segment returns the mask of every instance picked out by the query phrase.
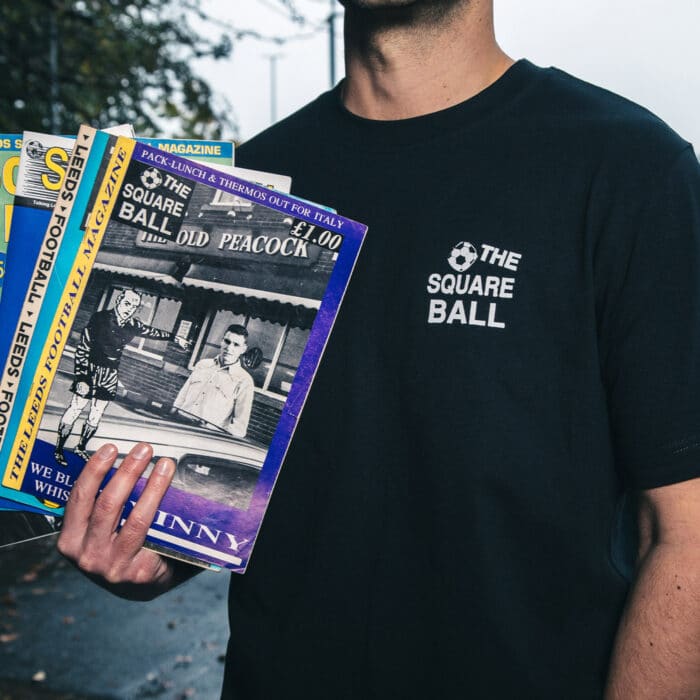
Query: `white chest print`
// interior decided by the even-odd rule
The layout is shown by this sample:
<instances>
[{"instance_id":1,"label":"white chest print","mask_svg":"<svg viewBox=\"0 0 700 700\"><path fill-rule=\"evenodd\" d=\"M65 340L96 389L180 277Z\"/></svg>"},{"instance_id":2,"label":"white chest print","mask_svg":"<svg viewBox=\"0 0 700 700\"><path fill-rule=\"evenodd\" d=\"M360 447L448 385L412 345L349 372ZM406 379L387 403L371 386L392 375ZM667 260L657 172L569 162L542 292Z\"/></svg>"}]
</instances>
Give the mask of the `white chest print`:
<instances>
[{"instance_id":1,"label":"white chest print","mask_svg":"<svg viewBox=\"0 0 700 700\"><path fill-rule=\"evenodd\" d=\"M429 274L426 290L430 296L427 323L432 324L451 324L503 329L506 325L499 313L500 300L513 300L516 278L508 274L517 272L522 257L520 253L503 249L487 244L481 244L480 251L468 241L461 241L454 246L446 260L453 272L435 272ZM479 262L498 269L485 271L497 274L485 274L467 271Z\"/></svg>"}]
</instances>

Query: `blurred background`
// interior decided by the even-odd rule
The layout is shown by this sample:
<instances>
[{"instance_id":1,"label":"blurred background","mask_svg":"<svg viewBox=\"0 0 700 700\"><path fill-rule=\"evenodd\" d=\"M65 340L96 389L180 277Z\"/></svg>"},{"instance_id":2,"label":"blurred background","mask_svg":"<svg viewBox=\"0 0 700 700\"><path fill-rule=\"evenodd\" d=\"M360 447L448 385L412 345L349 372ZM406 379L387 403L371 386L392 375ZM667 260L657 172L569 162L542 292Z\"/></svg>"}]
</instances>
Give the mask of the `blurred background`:
<instances>
[{"instance_id":1,"label":"blurred background","mask_svg":"<svg viewBox=\"0 0 700 700\"><path fill-rule=\"evenodd\" d=\"M302 106L343 77L342 6L334 0L26 0L0 3L0 132L13 133L28 129L73 135L82 121L101 127L118 122L132 122L141 136L227 138L241 142ZM51 537L0 551L0 700L49 699L218 698L226 639L226 574L205 574L152 604L130 603L112 598L78 574L56 555ZM584 3L555 0L495 0L497 37L513 58L526 57L540 65L554 65L649 107L699 149L700 113L700 3L696 0L588 0Z\"/></svg>"},{"instance_id":2,"label":"blurred background","mask_svg":"<svg viewBox=\"0 0 700 700\"><path fill-rule=\"evenodd\" d=\"M73 134L83 120L98 126L125 121L133 122L139 135L247 139L275 121L291 113L343 77L342 6L335 0L25 0L21 3L0 3L0 69L3 79L0 100L0 131L13 132L29 129ZM608 88L648 107L693 143L700 144L700 43L696 37L700 19L700 4L695 0L588 0L584 3L555 0L495 0L497 37L504 48L513 58L526 57L539 65L555 65L582 78Z\"/></svg>"}]
</instances>

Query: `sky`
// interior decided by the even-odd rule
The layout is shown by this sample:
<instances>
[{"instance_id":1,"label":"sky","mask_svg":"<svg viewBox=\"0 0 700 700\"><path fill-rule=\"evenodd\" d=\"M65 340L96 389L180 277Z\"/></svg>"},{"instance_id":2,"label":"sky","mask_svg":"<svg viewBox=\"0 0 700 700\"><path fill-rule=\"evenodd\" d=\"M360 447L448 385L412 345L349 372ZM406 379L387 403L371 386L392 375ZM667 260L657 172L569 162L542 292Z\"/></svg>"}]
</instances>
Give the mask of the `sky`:
<instances>
[{"instance_id":1,"label":"sky","mask_svg":"<svg viewBox=\"0 0 700 700\"><path fill-rule=\"evenodd\" d=\"M514 58L526 57L541 66L554 65L584 79L610 89L649 108L700 149L700 0L494 0L497 39L505 51ZM293 4L308 21L303 25L291 22L281 0L204 0L203 5L215 17L239 30L253 30L264 36L295 37L281 45L251 38L236 40L231 58L220 62L202 61L199 69L217 92L227 97L237 118L240 140L246 140L269 125L274 115L280 120L330 87L328 18L333 7L336 31L337 81L342 77L342 6L329 0L296 0ZM271 86L273 65L276 85L273 102Z\"/></svg>"}]
</instances>

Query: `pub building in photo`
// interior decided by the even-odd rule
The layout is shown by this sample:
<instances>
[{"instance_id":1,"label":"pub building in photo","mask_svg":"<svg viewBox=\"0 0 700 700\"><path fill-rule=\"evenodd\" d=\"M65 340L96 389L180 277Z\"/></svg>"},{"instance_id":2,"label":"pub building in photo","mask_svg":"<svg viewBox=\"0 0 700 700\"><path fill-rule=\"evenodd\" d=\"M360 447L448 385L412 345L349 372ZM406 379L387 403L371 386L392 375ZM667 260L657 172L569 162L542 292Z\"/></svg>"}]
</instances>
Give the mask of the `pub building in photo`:
<instances>
[{"instance_id":1,"label":"pub building in photo","mask_svg":"<svg viewBox=\"0 0 700 700\"><path fill-rule=\"evenodd\" d=\"M198 361L218 354L224 333L230 324L243 324L248 330L248 347L262 350L262 362L250 372L255 384L255 397L246 439L268 446L294 377L334 263L334 253L288 235L293 221L289 216L232 195L197 184L178 234L171 240L112 221L109 226L92 271L59 369L66 377L73 374L72 359L83 328L94 312L112 307L121 291L128 288L141 294L141 305L135 317L144 323L190 340L188 351L169 341L137 337L125 348L119 370L119 392L116 400L124 405L167 418L176 395Z\"/></svg>"}]
</instances>

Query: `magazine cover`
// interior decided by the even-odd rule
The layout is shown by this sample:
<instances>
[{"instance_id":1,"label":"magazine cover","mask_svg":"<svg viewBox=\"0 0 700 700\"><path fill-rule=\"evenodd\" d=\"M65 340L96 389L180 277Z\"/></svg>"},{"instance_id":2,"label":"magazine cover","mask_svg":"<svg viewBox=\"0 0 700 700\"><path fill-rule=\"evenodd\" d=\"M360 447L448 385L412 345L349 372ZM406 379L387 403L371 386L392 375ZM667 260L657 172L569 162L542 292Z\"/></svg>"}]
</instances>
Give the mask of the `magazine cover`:
<instances>
[{"instance_id":1,"label":"magazine cover","mask_svg":"<svg viewBox=\"0 0 700 700\"><path fill-rule=\"evenodd\" d=\"M361 246L366 227L314 205L120 137L111 156L80 249L56 307L57 311L40 358L28 365L33 382L17 428L11 432L12 449L3 474L4 493L18 492L59 513L89 452L106 441L116 444L122 457L139 441L152 442L156 457L169 456L177 462L177 473L149 532L149 542L237 571L244 571L272 489Z\"/></svg>"},{"instance_id":2,"label":"magazine cover","mask_svg":"<svg viewBox=\"0 0 700 700\"><path fill-rule=\"evenodd\" d=\"M57 235L62 221L67 224L69 210L63 209L53 228L54 235L43 239L51 216L51 206L56 199L68 167L68 161L75 139L71 137L55 137L45 134L25 132L26 142L32 149L30 165L20 171L18 190L21 194L16 216L17 228L22 235L15 238L15 256L22 259L22 265L15 266L13 281L2 309L4 323L0 331L0 356L6 356L10 347L18 351L8 360L12 367L6 369L16 376L21 370L34 329L39 326L44 333L52 312L42 306L46 300L58 298L82 235L81 218L77 219L72 228L73 236L62 256L63 264L54 283L54 292L45 292L54 261L51 246L60 249ZM228 173L251 179L266 187L288 192L292 181L289 177L265 172L231 167L233 144L229 142L137 138L138 141L168 151L175 145L192 153L207 154L208 160L215 163L216 168ZM0 509L27 510L35 500L13 491L12 498L18 500L0 499ZM76 191L81 170L87 166L88 144L85 144L75 162L71 164L71 175L75 182L71 184L70 191ZM11 404L9 393L4 391L5 401L0 401L0 445L4 436L4 425L9 423ZM98 155L93 158L90 180L100 179L104 169L97 165L109 141L102 134ZM105 130L105 133L129 135L132 127L124 125ZM26 301L25 316L19 329L16 322L25 304L25 295L31 284L31 291ZM18 385L12 377L5 377L11 390ZM14 396L26 396L28 389L25 385L24 392L19 386ZM30 321L37 318L37 309L41 309L44 316L31 326ZM1 454L5 459L10 449L6 447ZM41 257L42 262L35 271L35 263ZM45 249L40 257L42 243Z\"/></svg>"},{"instance_id":3,"label":"magazine cover","mask_svg":"<svg viewBox=\"0 0 700 700\"><path fill-rule=\"evenodd\" d=\"M0 263L0 297L1 299L6 273L6 256L9 238L16 183L16 173L19 162L19 157L22 141L22 134L0 134Z\"/></svg>"},{"instance_id":4,"label":"magazine cover","mask_svg":"<svg viewBox=\"0 0 700 700\"><path fill-rule=\"evenodd\" d=\"M138 137L138 141L167 151L172 143L179 146L204 144L214 155L210 155L209 159L217 170L248 180L265 187L288 193L291 185L291 178L287 176L244 168L234 167L229 164L233 152L231 143L216 141L207 141L203 142L183 140L142 139ZM4 541L4 546L34 539L31 532L18 536L22 531L22 525L34 526L36 519L0 519L0 541ZM48 509L35 507L26 502L19 502L0 497L0 511L13 510L43 513ZM39 206L40 211L44 212L47 222L50 216L48 211ZM58 532L61 519L57 519L54 532ZM13 535L2 531L6 524ZM218 570L221 567L211 566L207 568ZM74 141L71 137L69 144L71 148ZM34 259L37 253L31 253ZM37 241L33 247L39 246ZM25 256L28 248L25 247ZM41 228L46 228L45 223ZM31 270L26 274L31 275Z\"/></svg>"},{"instance_id":5,"label":"magazine cover","mask_svg":"<svg viewBox=\"0 0 700 700\"><path fill-rule=\"evenodd\" d=\"M138 137L139 142L152 146L173 154L195 160L201 163L207 163L215 166L220 164L230 166L234 166L234 145L232 141L210 140L166 139Z\"/></svg>"}]
</instances>

